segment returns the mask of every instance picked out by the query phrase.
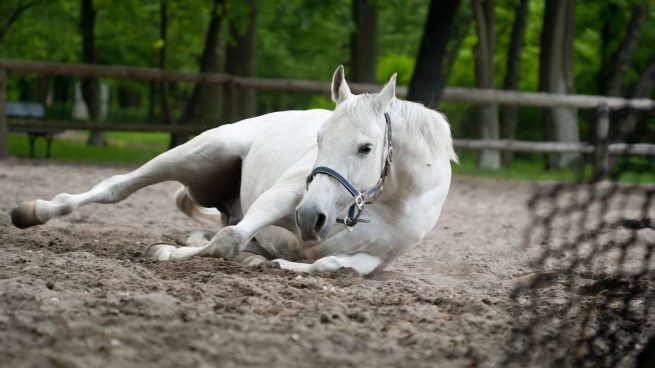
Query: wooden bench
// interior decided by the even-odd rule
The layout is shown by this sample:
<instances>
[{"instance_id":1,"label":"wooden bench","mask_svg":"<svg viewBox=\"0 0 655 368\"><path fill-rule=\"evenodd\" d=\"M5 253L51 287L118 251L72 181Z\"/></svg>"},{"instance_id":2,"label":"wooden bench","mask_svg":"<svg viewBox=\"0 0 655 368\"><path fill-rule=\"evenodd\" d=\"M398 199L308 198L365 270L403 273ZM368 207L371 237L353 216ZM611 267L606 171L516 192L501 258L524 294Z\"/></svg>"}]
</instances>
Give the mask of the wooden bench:
<instances>
[{"instance_id":1,"label":"wooden bench","mask_svg":"<svg viewBox=\"0 0 655 368\"><path fill-rule=\"evenodd\" d=\"M55 128L16 127L10 126L10 131L15 132L23 132L27 134L29 143L29 157L34 159L34 147L37 139L42 136L46 141L46 158L51 158L51 153L52 141L55 135L64 132L65 129ZM6 102L6 108L7 116L11 118L32 119L43 119L45 116L45 109L44 105L37 103L15 102Z\"/></svg>"}]
</instances>

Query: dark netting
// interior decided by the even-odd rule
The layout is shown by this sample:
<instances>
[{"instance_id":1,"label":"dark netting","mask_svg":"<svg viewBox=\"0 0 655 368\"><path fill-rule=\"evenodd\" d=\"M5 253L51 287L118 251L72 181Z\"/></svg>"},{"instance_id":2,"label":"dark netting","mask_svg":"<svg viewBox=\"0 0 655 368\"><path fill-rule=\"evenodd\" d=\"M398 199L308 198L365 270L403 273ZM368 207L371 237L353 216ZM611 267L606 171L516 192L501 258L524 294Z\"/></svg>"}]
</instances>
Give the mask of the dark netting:
<instances>
[{"instance_id":1,"label":"dark netting","mask_svg":"<svg viewBox=\"0 0 655 368\"><path fill-rule=\"evenodd\" d=\"M529 201L528 207L532 217L524 237L525 251L536 253L533 265L535 269L532 277L515 288L512 295L516 314L516 323L508 349L505 366L655 367L655 220L655 185L652 178L655 173L655 158L623 154L613 156L609 180L583 180L573 183L561 183L542 186ZM627 138L619 141L631 144L655 142L653 124L645 122ZM625 183L627 177L634 183Z\"/></svg>"}]
</instances>

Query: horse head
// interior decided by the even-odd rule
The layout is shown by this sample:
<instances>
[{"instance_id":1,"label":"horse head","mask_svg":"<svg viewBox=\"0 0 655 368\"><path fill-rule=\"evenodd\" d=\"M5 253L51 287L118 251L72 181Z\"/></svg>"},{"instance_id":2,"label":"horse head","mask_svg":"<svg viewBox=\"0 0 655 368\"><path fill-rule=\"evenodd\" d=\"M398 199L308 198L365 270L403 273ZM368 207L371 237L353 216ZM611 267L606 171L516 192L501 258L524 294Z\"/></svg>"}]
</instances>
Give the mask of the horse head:
<instances>
[{"instance_id":1,"label":"horse head","mask_svg":"<svg viewBox=\"0 0 655 368\"><path fill-rule=\"evenodd\" d=\"M332 84L332 98L336 105L334 112L323 124L317 135L318 151L314 169L307 180L307 191L296 210L296 220L302 236L305 240L316 241L324 239L327 234L336 222L343 222L349 230L358 222L358 218L365 204L373 201L381 192L385 177L388 172L392 154L391 123L386 111L395 96L396 74L392 76L389 81L378 94L353 95L345 79L343 66L339 66L334 73ZM347 210L348 215L340 219L336 218Z\"/></svg>"}]
</instances>

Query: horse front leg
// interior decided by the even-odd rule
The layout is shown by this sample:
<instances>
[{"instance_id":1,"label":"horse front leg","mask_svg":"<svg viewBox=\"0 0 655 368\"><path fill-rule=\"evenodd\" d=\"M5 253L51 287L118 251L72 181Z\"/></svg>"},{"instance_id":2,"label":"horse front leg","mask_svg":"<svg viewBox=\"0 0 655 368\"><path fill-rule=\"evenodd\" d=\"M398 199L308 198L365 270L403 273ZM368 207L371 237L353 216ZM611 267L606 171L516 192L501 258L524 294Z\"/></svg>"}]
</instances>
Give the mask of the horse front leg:
<instances>
[{"instance_id":1,"label":"horse front leg","mask_svg":"<svg viewBox=\"0 0 655 368\"><path fill-rule=\"evenodd\" d=\"M281 259L274 260L281 268L291 270L297 272L311 273L332 272L342 268L352 268L359 274L363 276L371 273L377 269L382 263L381 259L366 253L359 253L353 254L338 254L321 258L310 264L306 263L292 262Z\"/></svg>"},{"instance_id":2,"label":"horse front leg","mask_svg":"<svg viewBox=\"0 0 655 368\"><path fill-rule=\"evenodd\" d=\"M258 197L248 210L241 221L236 225L225 227L218 231L208 243L200 247L187 246L183 247L176 247L171 245L159 244L149 247L143 256L159 261L170 260L187 259L197 255L213 257L220 257L226 259L233 259L238 255L243 252L250 241L260 230L276 223L285 218L293 215L304 190L301 176L299 180L295 180L291 183L285 183L275 186Z\"/></svg>"}]
</instances>

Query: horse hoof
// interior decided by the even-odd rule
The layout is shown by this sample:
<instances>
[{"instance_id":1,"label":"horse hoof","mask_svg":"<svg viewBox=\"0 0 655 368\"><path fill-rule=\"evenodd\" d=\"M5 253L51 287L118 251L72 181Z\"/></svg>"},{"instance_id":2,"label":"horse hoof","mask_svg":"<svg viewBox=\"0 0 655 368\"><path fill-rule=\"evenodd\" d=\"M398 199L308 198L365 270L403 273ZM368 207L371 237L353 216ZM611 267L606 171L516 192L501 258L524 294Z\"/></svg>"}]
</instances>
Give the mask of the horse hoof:
<instances>
[{"instance_id":1,"label":"horse hoof","mask_svg":"<svg viewBox=\"0 0 655 368\"><path fill-rule=\"evenodd\" d=\"M36 214L36 201L27 201L29 202L24 202L18 206L12 209L11 214L11 218L13 225L21 229L43 224L43 222L39 220Z\"/></svg>"},{"instance_id":2,"label":"horse hoof","mask_svg":"<svg viewBox=\"0 0 655 368\"><path fill-rule=\"evenodd\" d=\"M177 247L170 245L161 243L157 243L151 245L147 247L142 257L149 259L159 261L166 261L171 259L171 255L176 248Z\"/></svg>"}]
</instances>

